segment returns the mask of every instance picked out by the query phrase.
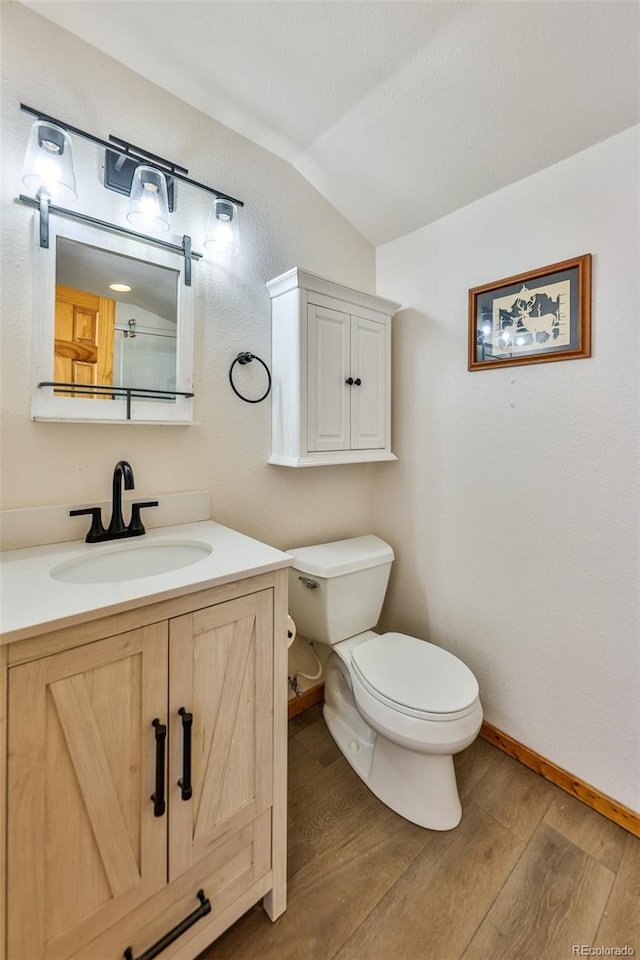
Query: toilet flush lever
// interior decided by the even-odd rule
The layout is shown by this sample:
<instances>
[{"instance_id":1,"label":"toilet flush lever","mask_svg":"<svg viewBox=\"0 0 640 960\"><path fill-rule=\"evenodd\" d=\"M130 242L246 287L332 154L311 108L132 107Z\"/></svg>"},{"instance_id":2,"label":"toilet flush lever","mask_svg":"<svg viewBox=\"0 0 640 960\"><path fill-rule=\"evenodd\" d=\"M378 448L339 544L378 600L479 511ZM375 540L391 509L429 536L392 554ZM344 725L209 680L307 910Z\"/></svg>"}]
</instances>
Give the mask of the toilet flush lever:
<instances>
[{"instance_id":1,"label":"toilet flush lever","mask_svg":"<svg viewBox=\"0 0 640 960\"><path fill-rule=\"evenodd\" d=\"M319 585L317 581L309 577L299 576L298 579L309 589L316 589Z\"/></svg>"}]
</instances>

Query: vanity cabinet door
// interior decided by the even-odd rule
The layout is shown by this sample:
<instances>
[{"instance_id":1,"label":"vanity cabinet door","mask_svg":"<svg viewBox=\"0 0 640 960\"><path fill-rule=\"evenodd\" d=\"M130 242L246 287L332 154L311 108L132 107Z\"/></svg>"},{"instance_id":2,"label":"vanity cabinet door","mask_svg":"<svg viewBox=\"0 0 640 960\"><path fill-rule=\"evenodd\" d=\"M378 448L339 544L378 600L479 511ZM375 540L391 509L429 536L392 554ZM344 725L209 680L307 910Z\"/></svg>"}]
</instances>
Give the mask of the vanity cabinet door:
<instances>
[{"instance_id":1,"label":"vanity cabinet door","mask_svg":"<svg viewBox=\"0 0 640 960\"><path fill-rule=\"evenodd\" d=\"M80 949L167 883L166 845L167 816L155 816L150 796L155 790L156 760L155 718L167 723L167 623L159 623L11 668L9 674L8 849L8 955L11 960L62 960Z\"/></svg>"},{"instance_id":2,"label":"vanity cabinet door","mask_svg":"<svg viewBox=\"0 0 640 960\"><path fill-rule=\"evenodd\" d=\"M170 620L170 721L172 729L169 763L169 879L174 880L211 852L213 843L255 821L272 803L273 705L273 592L265 590ZM191 715L191 796L184 799L179 781L184 781L184 758L185 740L180 709Z\"/></svg>"}]
</instances>

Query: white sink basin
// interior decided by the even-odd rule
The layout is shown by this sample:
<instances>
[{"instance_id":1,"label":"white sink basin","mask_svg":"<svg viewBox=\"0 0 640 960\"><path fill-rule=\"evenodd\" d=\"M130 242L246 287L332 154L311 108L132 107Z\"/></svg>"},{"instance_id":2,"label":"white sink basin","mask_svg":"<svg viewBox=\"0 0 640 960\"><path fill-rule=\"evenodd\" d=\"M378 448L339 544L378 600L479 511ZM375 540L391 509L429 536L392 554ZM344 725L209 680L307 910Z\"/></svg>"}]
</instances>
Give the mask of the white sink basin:
<instances>
[{"instance_id":1,"label":"white sink basin","mask_svg":"<svg viewBox=\"0 0 640 960\"><path fill-rule=\"evenodd\" d=\"M103 583L133 580L165 573L180 569L198 562L211 554L213 547L209 544L201 541L181 540L155 540L148 542L128 541L107 547L97 546L95 553L88 553L60 563L50 571L50 576L56 580L71 583Z\"/></svg>"}]
</instances>

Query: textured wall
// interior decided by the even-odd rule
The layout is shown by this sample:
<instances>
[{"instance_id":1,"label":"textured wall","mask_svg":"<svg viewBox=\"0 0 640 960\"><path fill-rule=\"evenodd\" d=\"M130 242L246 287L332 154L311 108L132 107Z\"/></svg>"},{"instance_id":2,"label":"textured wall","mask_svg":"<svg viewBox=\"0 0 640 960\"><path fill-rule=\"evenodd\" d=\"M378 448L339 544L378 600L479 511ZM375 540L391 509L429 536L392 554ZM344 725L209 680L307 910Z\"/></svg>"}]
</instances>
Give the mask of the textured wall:
<instances>
[{"instance_id":1,"label":"textured wall","mask_svg":"<svg viewBox=\"0 0 640 960\"><path fill-rule=\"evenodd\" d=\"M636 127L377 250L378 292L412 306L397 317L394 329L394 448L400 463L377 473L375 530L393 544L397 557L385 611L385 624L426 637L460 655L478 675L487 720L628 806L640 807L638 508L638 131ZM467 288L588 252L593 254L593 358L467 373Z\"/></svg>"},{"instance_id":2,"label":"textured wall","mask_svg":"<svg viewBox=\"0 0 640 960\"><path fill-rule=\"evenodd\" d=\"M227 378L228 365L241 348L270 359L270 301L264 282L292 266L300 265L341 282L373 292L374 250L290 165L188 106L78 39L18 4L2 3L2 92L3 173L2 194L2 398L3 508L108 498L113 464L121 457L131 460L140 489L159 492L210 488L213 518L280 546L366 532L371 525L371 468L365 465L299 470L270 466L270 401L257 405L244 404L232 394ZM226 269L204 261L196 266L195 426L161 427L34 423L29 420L32 259L32 210L14 201L21 189L20 174L31 118L19 110L20 101L102 137L112 133L188 167L192 177L242 198L246 204L242 225L242 254ZM126 199L99 186L102 158L99 149L76 138L75 151L79 193L76 209L125 224ZM195 249L201 249L209 205L205 193L181 185L172 231L192 234Z\"/></svg>"}]
</instances>

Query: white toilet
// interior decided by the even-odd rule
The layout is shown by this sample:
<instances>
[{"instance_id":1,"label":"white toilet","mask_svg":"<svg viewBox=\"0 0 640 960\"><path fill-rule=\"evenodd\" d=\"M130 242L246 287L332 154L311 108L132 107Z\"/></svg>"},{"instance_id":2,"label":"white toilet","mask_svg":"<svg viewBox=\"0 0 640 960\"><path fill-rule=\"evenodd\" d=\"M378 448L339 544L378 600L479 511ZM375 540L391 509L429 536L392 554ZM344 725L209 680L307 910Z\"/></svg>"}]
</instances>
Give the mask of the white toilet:
<instances>
[{"instance_id":1,"label":"white toilet","mask_svg":"<svg viewBox=\"0 0 640 960\"><path fill-rule=\"evenodd\" d=\"M324 717L333 738L358 775L385 804L410 821L434 830L450 830L458 824L462 814L452 757L477 737L483 718L477 680L467 666L449 652L430 643L399 633L375 634L370 628L378 623L394 555L390 545L372 535L286 551L295 559L290 571L289 608L300 635L312 641L333 646L326 667Z\"/></svg>"}]
</instances>

